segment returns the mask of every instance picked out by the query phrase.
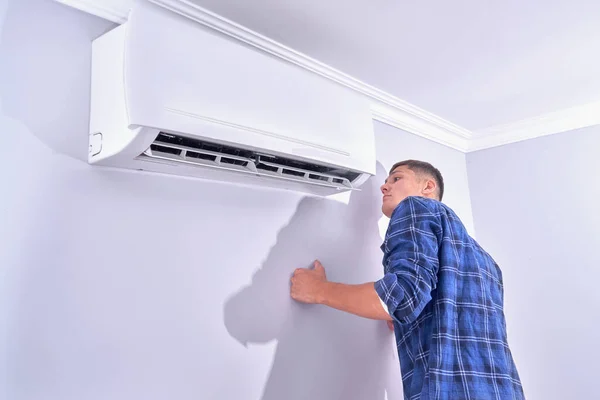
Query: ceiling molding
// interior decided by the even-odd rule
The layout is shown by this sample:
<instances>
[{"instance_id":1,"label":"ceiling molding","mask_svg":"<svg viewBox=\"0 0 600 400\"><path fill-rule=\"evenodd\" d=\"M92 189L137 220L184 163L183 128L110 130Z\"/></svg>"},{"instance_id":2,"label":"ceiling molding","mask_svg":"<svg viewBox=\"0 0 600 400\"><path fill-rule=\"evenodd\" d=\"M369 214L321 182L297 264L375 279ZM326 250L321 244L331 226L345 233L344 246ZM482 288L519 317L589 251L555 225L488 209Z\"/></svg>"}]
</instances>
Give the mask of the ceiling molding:
<instances>
[{"instance_id":1,"label":"ceiling molding","mask_svg":"<svg viewBox=\"0 0 600 400\"><path fill-rule=\"evenodd\" d=\"M188 0L147 0L263 51L334 81L363 94L372 101L371 109L373 114L373 119L420 136L463 152L470 152L517 142L525 140L593 125L600 124L600 102L593 103L531 118L513 123L491 127L475 132L470 131L357 79L236 23L203 8ZM136 0L54 0L61 3L117 23L122 23L126 21L130 10Z\"/></svg>"},{"instance_id":2,"label":"ceiling molding","mask_svg":"<svg viewBox=\"0 0 600 400\"><path fill-rule=\"evenodd\" d=\"M77 9L110 21L120 24L125 23L134 0L54 0L60 3Z\"/></svg>"},{"instance_id":3,"label":"ceiling molding","mask_svg":"<svg viewBox=\"0 0 600 400\"><path fill-rule=\"evenodd\" d=\"M433 141L460 151L467 152L470 140L471 139L454 134L435 124L432 124L423 119L382 104L372 104L371 109L373 119L397 128Z\"/></svg>"},{"instance_id":4,"label":"ceiling molding","mask_svg":"<svg viewBox=\"0 0 600 400\"><path fill-rule=\"evenodd\" d=\"M469 142L467 152L475 151L522 141L596 125L600 125L600 101L598 101L549 113L507 124L499 125L477 131Z\"/></svg>"}]
</instances>

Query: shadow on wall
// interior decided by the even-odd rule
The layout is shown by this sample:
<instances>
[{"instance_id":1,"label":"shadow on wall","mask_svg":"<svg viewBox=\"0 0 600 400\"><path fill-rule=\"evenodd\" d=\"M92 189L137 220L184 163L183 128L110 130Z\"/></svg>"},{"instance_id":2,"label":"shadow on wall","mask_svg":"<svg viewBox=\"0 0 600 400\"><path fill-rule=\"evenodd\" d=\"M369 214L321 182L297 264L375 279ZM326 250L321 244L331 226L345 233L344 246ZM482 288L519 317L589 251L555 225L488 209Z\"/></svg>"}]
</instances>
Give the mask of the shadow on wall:
<instances>
[{"instance_id":1,"label":"shadow on wall","mask_svg":"<svg viewBox=\"0 0 600 400\"><path fill-rule=\"evenodd\" d=\"M246 347L248 343L264 343L277 339L277 347L271 371L263 392L262 400L307 399L384 400L386 391L388 400L400 399L402 395L400 379L390 382L390 368L399 368L395 354L393 335L388 329L385 322L365 319L319 305L307 305L294 302L289 295L289 280L295 268L310 266L315 258L323 263L329 280L353 284L376 280L382 273L379 227L378 222L382 215L379 187L386 175L384 168L378 163L377 175L366 183L361 191L352 193L348 205L334 201L307 197L302 200L288 225L279 232L277 240L262 266L253 277L251 285L243 288L227 301L224 308L224 321L229 334Z\"/></svg>"}]
</instances>

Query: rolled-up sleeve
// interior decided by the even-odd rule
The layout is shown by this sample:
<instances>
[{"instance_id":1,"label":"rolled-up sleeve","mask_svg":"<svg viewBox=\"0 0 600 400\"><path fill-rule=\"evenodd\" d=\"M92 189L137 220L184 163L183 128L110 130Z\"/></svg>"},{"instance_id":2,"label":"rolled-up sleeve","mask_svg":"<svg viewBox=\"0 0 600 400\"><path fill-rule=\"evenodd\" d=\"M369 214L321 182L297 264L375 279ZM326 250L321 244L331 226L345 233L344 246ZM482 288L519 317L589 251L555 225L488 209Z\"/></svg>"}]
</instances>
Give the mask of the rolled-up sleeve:
<instances>
[{"instance_id":1,"label":"rolled-up sleeve","mask_svg":"<svg viewBox=\"0 0 600 400\"><path fill-rule=\"evenodd\" d=\"M386 304L388 312L398 323L403 324L414 322L427 304L431 299L431 292L435 289L437 282L437 274L439 266L438 251L442 236L439 210L430 209L416 197L407 197L396 209L391 218L384 245L384 251L385 275L379 280L375 282L375 288L381 300Z\"/></svg>"}]
</instances>

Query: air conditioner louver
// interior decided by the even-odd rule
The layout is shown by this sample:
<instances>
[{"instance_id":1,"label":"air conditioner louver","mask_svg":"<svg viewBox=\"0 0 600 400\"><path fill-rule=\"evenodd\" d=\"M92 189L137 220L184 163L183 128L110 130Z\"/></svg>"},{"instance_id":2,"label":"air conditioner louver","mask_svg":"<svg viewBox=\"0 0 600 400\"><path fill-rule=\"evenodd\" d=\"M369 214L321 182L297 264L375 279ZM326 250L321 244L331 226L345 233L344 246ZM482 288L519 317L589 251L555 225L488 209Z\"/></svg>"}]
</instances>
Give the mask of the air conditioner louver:
<instances>
[{"instance_id":1,"label":"air conditioner louver","mask_svg":"<svg viewBox=\"0 0 600 400\"><path fill-rule=\"evenodd\" d=\"M201 167L216 168L261 176L285 179L347 190L354 189L353 183L362 175L355 171L333 168L323 165L270 154L264 154L233 146L224 145L209 141L161 132L148 149L139 156L140 159L162 162L179 163Z\"/></svg>"}]
</instances>

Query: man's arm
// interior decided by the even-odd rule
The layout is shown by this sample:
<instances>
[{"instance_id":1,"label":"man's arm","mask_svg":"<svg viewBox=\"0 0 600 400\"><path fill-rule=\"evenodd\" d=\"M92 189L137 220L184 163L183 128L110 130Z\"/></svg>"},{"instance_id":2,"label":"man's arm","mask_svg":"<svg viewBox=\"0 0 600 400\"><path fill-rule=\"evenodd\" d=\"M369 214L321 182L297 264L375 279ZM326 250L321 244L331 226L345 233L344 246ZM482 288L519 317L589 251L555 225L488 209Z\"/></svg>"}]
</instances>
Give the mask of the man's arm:
<instances>
[{"instance_id":1,"label":"man's arm","mask_svg":"<svg viewBox=\"0 0 600 400\"><path fill-rule=\"evenodd\" d=\"M341 284L327 281L325 271L320 263L316 260L314 269L297 269L292 279L291 297L300 302L321 304L367 318L385 320L395 320L400 323L408 323L415 320L425 306L431 299L431 292L437 284L438 256L438 243L440 232L439 215L426 208L420 200L408 198L392 216L390 233L386 245L390 254L385 275L379 281L355 285ZM382 302L388 307L383 307Z\"/></svg>"},{"instance_id":2,"label":"man's arm","mask_svg":"<svg viewBox=\"0 0 600 400\"><path fill-rule=\"evenodd\" d=\"M351 285L327 281L325 270L319 261L315 261L313 270L304 269L297 269L292 279L291 295L295 300L306 303L321 304L366 318L380 320L392 320L391 316L387 312L382 305L380 298L375 289L375 283L373 282L355 285Z\"/></svg>"},{"instance_id":3,"label":"man's arm","mask_svg":"<svg viewBox=\"0 0 600 400\"><path fill-rule=\"evenodd\" d=\"M406 324L414 322L431 299L431 293L437 286L439 263L439 246L442 240L441 215L438 208L417 197L409 197L400 204L392 215L385 244L386 262L386 272L382 278L375 283L375 289L396 322Z\"/></svg>"},{"instance_id":4,"label":"man's arm","mask_svg":"<svg viewBox=\"0 0 600 400\"><path fill-rule=\"evenodd\" d=\"M324 295L320 303L330 307L366 318L378 320L392 320L392 318L382 305L380 298L376 291L374 282L356 285L352 285L330 282L326 282L324 288Z\"/></svg>"}]
</instances>

